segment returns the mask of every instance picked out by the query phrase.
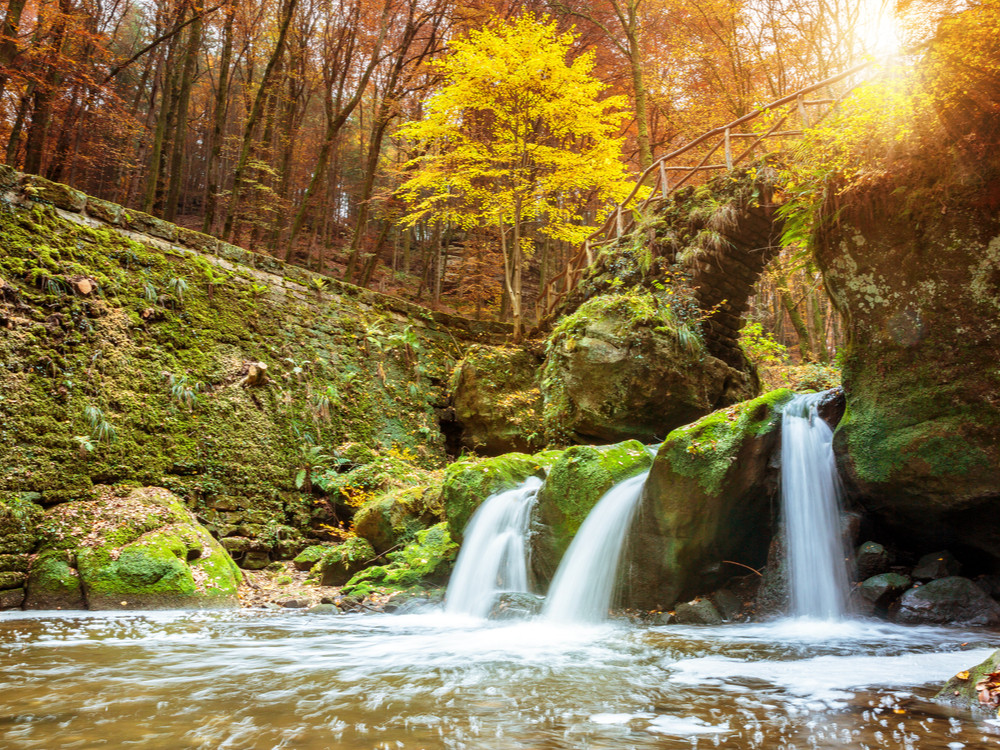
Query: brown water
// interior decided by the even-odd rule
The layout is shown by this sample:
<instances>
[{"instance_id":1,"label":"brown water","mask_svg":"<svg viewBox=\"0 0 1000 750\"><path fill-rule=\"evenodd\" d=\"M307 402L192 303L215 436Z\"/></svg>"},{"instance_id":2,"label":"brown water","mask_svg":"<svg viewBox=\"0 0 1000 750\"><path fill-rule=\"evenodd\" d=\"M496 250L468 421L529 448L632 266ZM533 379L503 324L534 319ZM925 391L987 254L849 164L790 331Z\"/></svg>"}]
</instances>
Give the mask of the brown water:
<instances>
[{"instance_id":1,"label":"brown water","mask_svg":"<svg viewBox=\"0 0 1000 750\"><path fill-rule=\"evenodd\" d=\"M922 750L1000 747L1000 726L929 702L936 683L984 659L997 634L865 624L833 625L790 621L764 626L634 628L622 625L583 629L537 623L494 624L446 619L440 614L343 616L241 612L224 613L0 614L0 748L386 748L564 749L693 748L910 748Z\"/></svg>"}]
</instances>

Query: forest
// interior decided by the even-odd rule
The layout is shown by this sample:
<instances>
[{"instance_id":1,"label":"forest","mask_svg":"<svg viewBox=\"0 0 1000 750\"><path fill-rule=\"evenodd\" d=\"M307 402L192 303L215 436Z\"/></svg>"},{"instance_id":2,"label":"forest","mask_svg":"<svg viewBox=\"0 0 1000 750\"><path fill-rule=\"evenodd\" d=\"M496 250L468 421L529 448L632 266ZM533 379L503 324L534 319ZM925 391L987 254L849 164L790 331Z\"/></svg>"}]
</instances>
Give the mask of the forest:
<instances>
[{"instance_id":1,"label":"forest","mask_svg":"<svg viewBox=\"0 0 1000 750\"><path fill-rule=\"evenodd\" d=\"M404 1L170 2L8 1L0 39L0 142L7 164L106 199L351 282L461 314L536 323L538 294L653 160L710 129L874 57L918 46L942 18L959 11L961 3L911 1L894 6L881 0L601 0L597 3ZM837 317L823 299L817 269L786 254L771 268L754 304L753 318L793 352L794 362L828 362L842 338ZM476 101L491 76L501 78L515 58L527 75L556 63L569 67L550 84L563 110L580 114L577 123L546 122L530 137L575 160L534 165L535 176L518 175L517 148L497 128L544 117L514 91L505 102ZM457 172L443 143L458 134L486 149L461 156L467 166L493 162L471 177L477 189L516 200L516 182L543 201L515 220L513 209L471 194L442 200L439 191L463 192L460 186L433 183L433 170ZM502 29L494 41L507 62L463 60L484 28ZM434 122L465 112L462 133L442 134ZM505 124L472 119L475 108L511 116Z\"/></svg>"},{"instance_id":2,"label":"forest","mask_svg":"<svg viewBox=\"0 0 1000 750\"><path fill-rule=\"evenodd\" d=\"M0 746L14 750L82 747L409 750L924 748L1000 747L1000 93L1000 0L0 0Z\"/></svg>"}]
</instances>

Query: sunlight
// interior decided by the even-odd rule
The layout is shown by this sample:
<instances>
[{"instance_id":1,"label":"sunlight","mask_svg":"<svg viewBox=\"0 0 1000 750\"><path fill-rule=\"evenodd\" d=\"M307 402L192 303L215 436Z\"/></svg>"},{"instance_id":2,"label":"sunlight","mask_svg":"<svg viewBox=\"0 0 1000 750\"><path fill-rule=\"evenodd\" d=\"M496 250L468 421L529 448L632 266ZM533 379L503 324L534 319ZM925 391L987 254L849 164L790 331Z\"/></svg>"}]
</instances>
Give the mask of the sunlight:
<instances>
[{"instance_id":1,"label":"sunlight","mask_svg":"<svg viewBox=\"0 0 1000 750\"><path fill-rule=\"evenodd\" d=\"M885 55L899 52L902 46L902 34L893 11L892 4L889 0L863 0L864 14L860 28L860 32L864 48L868 53L878 55Z\"/></svg>"}]
</instances>

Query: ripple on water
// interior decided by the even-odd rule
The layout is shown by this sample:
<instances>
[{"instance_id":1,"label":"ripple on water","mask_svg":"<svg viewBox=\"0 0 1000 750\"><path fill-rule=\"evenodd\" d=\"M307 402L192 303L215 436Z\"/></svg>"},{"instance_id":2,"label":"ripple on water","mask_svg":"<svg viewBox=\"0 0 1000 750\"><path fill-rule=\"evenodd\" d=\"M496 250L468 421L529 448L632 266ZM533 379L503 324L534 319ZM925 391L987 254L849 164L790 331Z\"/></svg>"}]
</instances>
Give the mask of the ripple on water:
<instances>
[{"instance_id":1,"label":"ripple on water","mask_svg":"<svg viewBox=\"0 0 1000 750\"><path fill-rule=\"evenodd\" d=\"M583 629L540 622L498 624L444 617L440 614L336 617L245 612L161 613L14 614L0 616L0 738L4 748L92 747L107 744L143 748L374 748L472 748L486 750L588 748L907 748L1000 747L1000 728L927 702L932 685L986 657L986 650L959 650L987 642L992 634L857 623L840 624L788 621L757 626L633 628L612 624Z\"/></svg>"}]
</instances>

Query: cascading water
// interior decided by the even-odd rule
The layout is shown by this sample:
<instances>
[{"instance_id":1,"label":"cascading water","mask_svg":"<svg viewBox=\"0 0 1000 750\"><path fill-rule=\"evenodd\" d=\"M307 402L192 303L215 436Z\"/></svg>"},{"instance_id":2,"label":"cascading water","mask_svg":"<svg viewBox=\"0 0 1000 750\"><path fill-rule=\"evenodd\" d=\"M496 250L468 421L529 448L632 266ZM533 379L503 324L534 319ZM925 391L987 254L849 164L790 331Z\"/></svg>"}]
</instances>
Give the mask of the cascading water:
<instances>
[{"instance_id":1,"label":"cascading water","mask_svg":"<svg viewBox=\"0 0 1000 750\"><path fill-rule=\"evenodd\" d=\"M816 411L824 393L796 395L783 410L781 459L782 497L792 615L835 621L843 617L849 588L840 519L840 488L832 446L833 432Z\"/></svg>"},{"instance_id":2,"label":"cascading water","mask_svg":"<svg viewBox=\"0 0 1000 750\"><path fill-rule=\"evenodd\" d=\"M528 549L527 542L531 510L542 481L536 477L531 477L516 488L489 496L474 513L465 530L463 544L447 589L445 609L447 613L483 617L487 617L499 592L528 592L527 568L528 562Z\"/></svg>"},{"instance_id":3,"label":"cascading water","mask_svg":"<svg viewBox=\"0 0 1000 750\"><path fill-rule=\"evenodd\" d=\"M648 471L620 483L607 492L588 515L578 531L557 570L543 612L545 619L563 622L586 623L599 623L605 619L610 606L618 567L626 535L637 507Z\"/></svg>"}]
</instances>

